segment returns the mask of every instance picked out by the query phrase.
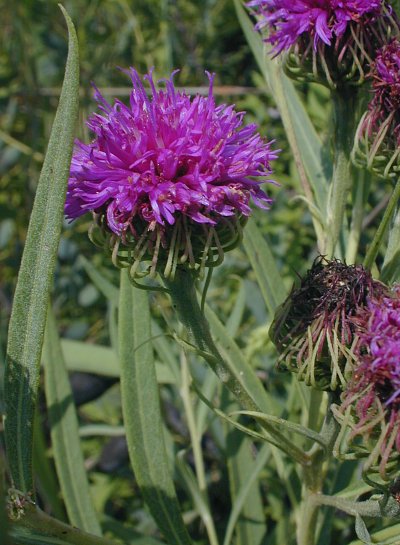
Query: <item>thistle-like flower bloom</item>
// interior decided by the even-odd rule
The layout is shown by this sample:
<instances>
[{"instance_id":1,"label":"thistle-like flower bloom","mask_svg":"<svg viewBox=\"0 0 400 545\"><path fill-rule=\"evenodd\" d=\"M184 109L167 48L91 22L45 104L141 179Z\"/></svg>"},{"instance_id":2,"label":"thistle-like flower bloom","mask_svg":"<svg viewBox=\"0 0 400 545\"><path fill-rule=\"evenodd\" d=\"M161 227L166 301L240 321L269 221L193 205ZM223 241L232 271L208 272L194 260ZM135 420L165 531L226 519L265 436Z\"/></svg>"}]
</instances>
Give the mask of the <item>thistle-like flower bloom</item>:
<instances>
[{"instance_id":1,"label":"thistle-like flower bloom","mask_svg":"<svg viewBox=\"0 0 400 545\"><path fill-rule=\"evenodd\" d=\"M288 298L277 312L269 334L280 354L278 362L280 366L298 374L299 379L316 388L332 391L344 386L353 361L352 352L357 341L355 334L355 326L351 319L358 309L366 304L368 295L382 293L385 288L381 283L374 281L369 272L359 265L348 266L337 260L327 261L321 257L314 262L312 267L301 281L299 286L293 288Z\"/></svg>"},{"instance_id":2,"label":"thistle-like flower bloom","mask_svg":"<svg viewBox=\"0 0 400 545\"><path fill-rule=\"evenodd\" d=\"M359 310L354 320L360 340L356 350L357 364L352 379L342 397L343 401L341 409L342 414L349 410L355 414L356 422L353 427L352 436L361 435L371 442L371 449L374 455L370 454L369 465L373 465L379 460L381 476L384 478L388 468L387 464L393 452L397 452L396 473L398 475L398 455L400 451L400 286L396 286L392 292L383 297L372 297L364 308Z\"/></svg>"},{"instance_id":3,"label":"thistle-like flower bloom","mask_svg":"<svg viewBox=\"0 0 400 545\"><path fill-rule=\"evenodd\" d=\"M318 49L318 44L323 43L330 46L335 39L342 37L353 23L359 24L381 14L383 0L274 0L254 0L246 4L258 12L262 16L257 28L269 27L270 32L267 41L273 45L275 53L279 53L295 44L302 37L312 38L314 50Z\"/></svg>"},{"instance_id":4,"label":"thistle-like flower bloom","mask_svg":"<svg viewBox=\"0 0 400 545\"><path fill-rule=\"evenodd\" d=\"M364 115L360 121L355 140L355 147L353 151L353 156L357 164L368 167L376 173L384 177L397 177L400 169L399 155L400 151L400 41L393 39L379 50L371 71L372 79L372 98Z\"/></svg>"},{"instance_id":5,"label":"thistle-like flower bloom","mask_svg":"<svg viewBox=\"0 0 400 545\"><path fill-rule=\"evenodd\" d=\"M334 88L340 82L360 83L364 80L365 68L374 50L382 44L387 31L387 26L391 24L390 10L386 10L383 0L252 0L247 4L260 19L255 29L262 31L267 30L266 41L272 45L275 55L287 50L286 67L289 74L299 79L313 79Z\"/></svg>"},{"instance_id":6,"label":"thistle-like flower bloom","mask_svg":"<svg viewBox=\"0 0 400 545\"><path fill-rule=\"evenodd\" d=\"M111 106L96 88L95 95L101 113L92 114L87 124L96 137L89 145L77 141L72 163L65 210L66 216L71 219L93 211L97 228L92 230L92 238L99 243L108 245L118 266L130 266L133 278L138 272L139 262L151 261L150 273L162 272L167 277L173 275L177 266L185 264L195 269L211 266L221 261L223 252L235 246L240 239L242 225L251 212L250 199L259 207L268 208L272 201L259 186L271 175L271 161L277 157L277 152L257 133L255 124L243 125L244 112L235 112L234 106L223 105L217 106L213 96L213 76L209 74L209 96L190 96L175 89L173 81L174 72L162 90L156 88L151 73L145 76L150 88L150 97L137 73L132 67L129 72L133 85L128 106L117 100Z\"/></svg>"}]
</instances>

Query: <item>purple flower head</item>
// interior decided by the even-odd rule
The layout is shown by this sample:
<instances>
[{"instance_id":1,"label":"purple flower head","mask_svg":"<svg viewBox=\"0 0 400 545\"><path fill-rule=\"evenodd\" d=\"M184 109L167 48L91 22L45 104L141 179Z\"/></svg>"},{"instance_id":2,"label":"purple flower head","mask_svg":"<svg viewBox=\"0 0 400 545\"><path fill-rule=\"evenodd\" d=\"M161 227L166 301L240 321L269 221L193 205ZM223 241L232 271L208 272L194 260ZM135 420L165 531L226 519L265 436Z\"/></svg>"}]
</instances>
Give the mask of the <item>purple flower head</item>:
<instances>
[{"instance_id":1,"label":"purple flower head","mask_svg":"<svg viewBox=\"0 0 400 545\"><path fill-rule=\"evenodd\" d=\"M379 175L385 177L397 177L400 169L398 158L398 149L400 145L400 43L397 39L393 39L378 51L376 58L371 68L372 86L372 97L367 110L361 120L357 130L353 155L356 163L364 167L366 162L368 167Z\"/></svg>"},{"instance_id":2,"label":"purple flower head","mask_svg":"<svg viewBox=\"0 0 400 545\"><path fill-rule=\"evenodd\" d=\"M278 155L257 132L255 124L243 125L244 112L235 112L234 105L216 105L213 95L213 76L207 73L210 83L208 96L191 96L175 89L173 81L174 71L161 90L156 88L151 72L143 78L148 83L150 90L148 94L137 72L132 67L129 72L133 85L128 106L117 99L111 106L96 89L95 96L100 112L92 115L87 123L95 138L89 145L77 140L72 162L65 211L67 218L74 219L90 211L95 213L104 227L128 248L137 245L141 238L146 237L146 255L162 254L162 249L170 250L171 237L183 253L193 266L196 261L195 248L190 247L190 233L196 231L207 239L210 227L214 227L209 245L218 246L220 241L211 238L220 229L231 230L234 222L251 214L250 199L259 207L268 208L272 201L259 186L271 175L271 163Z\"/></svg>"},{"instance_id":3,"label":"purple flower head","mask_svg":"<svg viewBox=\"0 0 400 545\"><path fill-rule=\"evenodd\" d=\"M360 341L356 349L357 365L347 390L343 395L343 408L354 405L357 422L354 431L354 435L361 433L373 437L375 444L379 436L381 444L380 457L381 472L384 473L384 468L394 447L400 453L400 285L395 287L391 293L384 297L373 297L369 299L367 306L360 310L354 320Z\"/></svg>"},{"instance_id":4,"label":"purple flower head","mask_svg":"<svg viewBox=\"0 0 400 545\"><path fill-rule=\"evenodd\" d=\"M253 0L247 4L261 17L256 29L268 28L269 34L267 41L273 45L274 52L278 54L294 45L299 39L305 37L312 39L314 49L317 50L318 44L322 43L330 46L335 38L341 38L349 28L351 23L362 25L381 14L383 2L382 0Z\"/></svg>"},{"instance_id":5,"label":"purple flower head","mask_svg":"<svg viewBox=\"0 0 400 545\"><path fill-rule=\"evenodd\" d=\"M400 120L400 42L394 39L379 50L374 65L372 72L373 80L373 97L369 105L369 110L373 116L374 130L378 130L378 124L389 118L393 118L392 128L399 144Z\"/></svg>"}]
</instances>

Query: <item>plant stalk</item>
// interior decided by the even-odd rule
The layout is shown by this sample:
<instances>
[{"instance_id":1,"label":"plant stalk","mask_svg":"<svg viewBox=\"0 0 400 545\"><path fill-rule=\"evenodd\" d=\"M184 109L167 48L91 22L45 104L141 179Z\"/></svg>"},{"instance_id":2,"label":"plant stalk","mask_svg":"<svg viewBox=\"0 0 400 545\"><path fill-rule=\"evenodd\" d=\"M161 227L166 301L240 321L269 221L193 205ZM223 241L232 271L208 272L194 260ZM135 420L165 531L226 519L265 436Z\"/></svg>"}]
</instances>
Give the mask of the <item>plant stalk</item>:
<instances>
[{"instance_id":1,"label":"plant stalk","mask_svg":"<svg viewBox=\"0 0 400 545\"><path fill-rule=\"evenodd\" d=\"M208 323L199 305L195 288L194 279L192 272L178 267L174 279L163 279L171 297L173 305L181 322L187 330L189 338L195 346L198 352L205 360L221 381L234 395L244 409L256 412L264 412L254 400L246 383L242 378L240 373L226 363L213 341ZM273 425L263 422L260 426L279 442L279 447L294 460L303 465L310 463L307 455L287 438Z\"/></svg>"},{"instance_id":2,"label":"plant stalk","mask_svg":"<svg viewBox=\"0 0 400 545\"><path fill-rule=\"evenodd\" d=\"M334 256L342 228L344 219L346 202L348 194L351 189L351 165L350 154L352 147L354 128L354 117L357 95L353 88L346 90L344 88L333 92L332 96L334 107L334 147L335 151L332 181L330 196L328 202L327 219L327 237L325 247L325 252L330 259Z\"/></svg>"}]
</instances>

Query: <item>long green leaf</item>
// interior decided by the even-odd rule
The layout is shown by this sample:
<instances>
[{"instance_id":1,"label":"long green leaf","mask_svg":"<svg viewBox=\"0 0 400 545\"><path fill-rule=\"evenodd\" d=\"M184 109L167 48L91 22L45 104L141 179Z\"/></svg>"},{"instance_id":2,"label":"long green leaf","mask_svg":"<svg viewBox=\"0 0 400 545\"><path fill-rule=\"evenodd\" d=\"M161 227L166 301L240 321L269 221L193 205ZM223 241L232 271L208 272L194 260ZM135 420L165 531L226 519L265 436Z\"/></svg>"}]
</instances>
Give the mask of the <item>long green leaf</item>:
<instances>
[{"instance_id":1,"label":"long green leaf","mask_svg":"<svg viewBox=\"0 0 400 545\"><path fill-rule=\"evenodd\" d=\"M263 43L259 34L254 31L254 26L246 13L240 0L234 0L237 15L247 40L279 110L292 151L299 174L303 191L310 209L317 235L322 245L323 233L321 227L324 221L321 211L325 211L328 191L328 180L332 171L332 163L325 151L322 143L291 81L283 73L278 61L265 55Z\"/></svg>"},{"instance_id":2,"label":"long green leaf","mask_svg":"<svg viewBox=\"0 0 400 545\"><path fill-rule=\"evenodd\" d=\"M381 276L381 280L386 283L398 282L400 279L400 208L398 208L393 221L393 224L390 230L387 250L385 256Z\"/></svg>"},{"instance_id":3,"label":"long green leaf","mask_svg":"<svg viewBox=\"0 0 400 545\"><path fill-rule=\"evenodd\" d=\"M206 317L210 324L212 332L219 350L231 372L243 386L257 405L264 411L268 413L273 412L277 407L273 399L264 388L261 382L258 378L254 370L249 364L238 346L227 332L224 326L214 312L206 305L205 311Z\"/></svg>"},{"instance_id":4,"label":"long green leaf","mask_svg":"<svg viewBox=\"0 0 400 545\"><path fill-rule=\"evenodd\" d=\"M207 495L200 490L198 483L192 471L184 459L184 451L181 451L176 458L176 466L180 476L182 479L192 499L193 503L205 526L208 530L210 543L218 544L218 539L216 534L208 501Z\"/></svg>"},{"instance_id":5,"label":"long green leaf","mask_svg":"<svg viewBox=\"0 0 400 545\"><path fill-rule=\"evenodd\" d=\"M256 545L262 542L266 529L258 484L258 478L260 473L265 466L269 457L271 456L271 450L269 445L264 445L258 454L255 462L252 458L249 448L250 442L246 437L242 435L240 447L237 450L238 462L242 463L236 467L237 476L234 483L235 491L232 500L232 507L225 534L223 545L230 545L235 528L240 531L237 541L238 544L245 545L249 543ZM236 438L239 438L237 430L232 430L231 435ZM241 513L244 519L242 524L238 524ZM228 460L228 467L231 468L233 462Z\"/></svg>"},{"instance_id":6,"label":"long green leaf","mask_svg":"<svg viewBox=\"0 0 400 545\"><path fill-rule=\"evenodd\" d=\"M170 545L189 545L191 541L184 525L169 468L163 433L158 388L151 343L150 311L147 293L131 286L127 270L122 270L121 275L119 314L119 352L121 371L121 389L123 414L130 458L136 477L144 498L160 530L164 534Z\"/></svg>"},{"instance_id":7,"label":"long green leaf","mask_svg":"<svg viewBox=\"0 0 400 545\"><path fill-rule=\"evenodd\" d=\"M80 262L93 283L109 301L115 305L118 305L118 299L119 297L118 288L112 284L109 280L105 278L103 274L87 259L82 255L78 258Z\"/></svg>"},{"instance_id":8,"label":"long green leaf","mask_svg":"<svg viewBox=\"0 0 400 545\"><path fill-rule=\"evenodd\" d=\"M73 525L83 530L96 535L101 535L101 531L90 495L89 487L80 444L78 422L70 384L64 360L54 316L51 308L49 306L43 353L45 361L45 388L48 411L51 428L51 437L56 467L69 519Z\"/></svg>"},{"instance_id":9,"label":"long green leaf","mask_svg":"<svg viewBox=\"0 0 400 545\"><path fill-rule=\"evenodd\" d=\"M74 131L78 113L79 73L78 45L75 30L72 22L65 10L61 7L68 26L69 40L69 48L64 80L59 104L55 118L45 159L39 180L18 279L10 322L7 355L5 403L6 407L5 434L7 454L14 486L23 492L33 491L32 462L33 424L39 377L41 351L46 320L46 313L55 265L61 229L66 188L73 145Z\"/></svg>"},{"instance_id":10,"label":"long green leaf","mask_svg":"<svg viewBox=\"0 0 400 545\"><path fill-rule=\"evenodd\" d=\"M75 371L98 374L103 376L116 377L120 377L120 369L117 357L113 349L108 347L67 339L62 339L61 344L65 360L66 366L69 371ZM176 381L176 377L172 369L166 364L160 362L156 364L157 379L159 383L172 383ZM165 339L162 338L158 339L154 339L153 343L160 358L166 355L163 351L166 347Z\"/></svg>"},{"instance_id":11,"label":"long green leaf","mask_svg":"<svg viewBox=\"0 0 400 545\"><path fill-rule=\"evenodd\" d=\"M276 309L283 301L286 295L286 290L276 265L275 260L269 247L267 242L260 232L254 220L250 219L244 231L244 247L256 276L263 298L272 317Z\"/></svg>"},{"instance_id":12,"label":"long green leaf","mask_svg":"<svg viewBox=\"0 0 400 545\"><path fill-rule=\"evenodd\" d=\"M63 502L59 492L60 489L55 467L49 455L42 423L40 415L38 413L35 420L34 439L33 460L36 486L45 505L50 506L52 514L59 520L66 521L66 514Z\"/></svg>"},{"instance_id":13,"label":"long green leaf","mask_svg":"<svg viewBox=\"0 0 400 545\"><path fill-rule=\"evenodd\" d=\"M370 269L373 265L378 254L381 245L385 236L388 227L400 199L400 180L398 180L386 208L381 221L369 248L363 264L365 268Z\"/></svg>"},{"instance_id":14,"label":"long green leaf","mask_svg":"<svg viewBox=\"0 0 400 545\"><path fill-rule=\"evenodd\" d=\"M233 0L239 21L259 67L270 89L272 95L276 102L286 129L290 129L288 135L292 137L291 146L295 147L303 163L311 184L315 193L316 201L320 210L324 210L326 205L328 182L332 168L331 160L326 157L323 145L310 119L304 106L297 93L291 80L284 75L277 61L266 56L261 36L254 29L254 25L245 11L240 0ZM292 119L287 119L289 114Z\"/></svg>"},{"instance_id":15,"label":"long green leaf","mask_svg":"<svg viewBox=\"0 0 400 545\"><path fill-rule=\"evenodd\" d=\"M109 539L97 535L93 535L59 521L48 515L29 502L25 507L25 511L23 517L19 520L11 525L11 533L13 537L13 543L31 545L117 545Z\"/></svg>"}]
</instances>

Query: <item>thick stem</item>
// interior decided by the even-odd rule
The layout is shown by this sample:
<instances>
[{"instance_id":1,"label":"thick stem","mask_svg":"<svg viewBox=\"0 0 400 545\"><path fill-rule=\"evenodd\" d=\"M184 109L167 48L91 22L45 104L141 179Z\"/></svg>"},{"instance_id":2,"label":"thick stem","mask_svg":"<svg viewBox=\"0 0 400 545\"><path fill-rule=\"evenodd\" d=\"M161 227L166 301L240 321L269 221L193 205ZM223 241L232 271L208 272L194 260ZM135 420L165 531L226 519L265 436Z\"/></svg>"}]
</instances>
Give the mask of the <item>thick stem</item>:
<instances>
[{"instance_id":1,"label":"thick stem","mask_svg":"<svg viewBox=\"0 0 400 545\"><path fill-rule=\"evenodd\" d=\"M255 411L260 410L246 389L227 367L214 342L211 335L208 323L200 309L193 279L191 272L178 268L174 280L165 279L164 282L169 291L174 307L178 313L178 317L189 333L189 337L193 340L197 348L207 357L207 362L220 379L234 394L244 409Z\"/></svg>"},{"instance_id":2,"label":"thick stem","mask_svg":"<svg viewBox=\"0 0 400 545\"><path fill-rule=\"evenodd\" d=\"M297 545L314 545L317 537L315 536L318 517L318 504L314 501L315 493L308 489L307 488L303 494L303 500L298 523L297 534Z\"/></svg>"},{"instance_id":3,"label":"thick stem","mask_svg":"<svg viewBox=\"0 0 400 545\"><path fill-rule=\"evenodd\" d=\"M189 271L178 266L174 279L164 279L164 283L169 291L173 304L180 320L185 327L191 340L199 352L224 385L232 392L243 408L249 411L264 412L255 401L252 395L251 389L243 378L242 373L227 363L221 355L212 338L209 325L199 305L195 288L193 274ZM309 462L307 455L287 438L274 426L267 423L262 423L262 428L277 440L281 449L293 459L306 466Z\"/></svg>"},{"instance_id":4,"label":"thick stem","mask_svg":"<svg viewBox=\"0 0 400 545\"><path fill-rule=\"evenodd\" d=\"M321 495L331 456L333 445L337 437L339 430L339 426L334 418L330 409L329 409L320 433L327 442L327 447L325 451L316 443L308 453L311 461L309 465L303 468L302 473L303 482L302 495L302 502L299 514L297 529L297 545L315 545L319 510L321 503L316 500Z\"/></svg>"},{"instance_id":5,"label":"thick stem","mask_svg":"<svg viewBox=\"0 0 400 545\"><path fill-rule=\"evenodd\" d=\"M365 206L369 189L369 173L363 171L359 173L354 190L355 196L353 203L351 226L346 251L345 258L348 265L354 264L356 261L361 235L364 218Z\"/></svg>"},{"instance_id":6,"label":"thick stem","mask_svg":"<svg viewBox=\"0 0 400 545\"><path fill-rule=\"evenodd\" d=\"M352 144L354 129L354 117L357 95L354 89L351 88L347 90L343 89L333 92L334 116L334 159L332 183L330 197L328 204L327 217L328 215L327 228L326 253L329 258L333 257L340 235L343 224L345 212L345 207L348 194L351 189L351 164L350 155Z\"/></svg>"}]
</instances>

